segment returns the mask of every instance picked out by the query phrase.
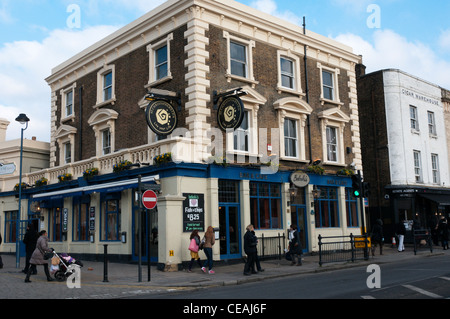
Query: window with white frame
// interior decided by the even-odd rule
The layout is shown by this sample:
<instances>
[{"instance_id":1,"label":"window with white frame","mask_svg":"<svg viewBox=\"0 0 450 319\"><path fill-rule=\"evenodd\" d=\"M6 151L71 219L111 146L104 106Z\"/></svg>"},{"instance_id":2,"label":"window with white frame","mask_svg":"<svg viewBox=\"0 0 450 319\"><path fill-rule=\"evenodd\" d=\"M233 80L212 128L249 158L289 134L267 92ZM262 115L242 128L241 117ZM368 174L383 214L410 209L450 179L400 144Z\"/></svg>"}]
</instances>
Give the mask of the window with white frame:
<instances>
[{"instance_id":1,"label":"window with white frame","mask_svg":"<svg viewBox=\"0 0 450 319\"><path fill-rule=\"evenodd\" d=\"M74 98L75 94L76 82L69 87L60 91L61 99L61 120L67 120L73 118L75 114L74 113Z\"/></svg>"},{"instance_id":2,"label":"window with white frame","mask_svg":"<svg viewBox=\"0 0 450 319\"><path fill-rule=\"evenodd\" d=\"M344 104L340 102L339 92L338 77L340 74L340 68L332 68L324 66L320 63L317 64L320 72L321 86L321 96L320 101L321 99L322 104L327 103L342 105Z\"/></svg>"},{"instance_id":3,"label":"window with white frame","mask_svg":"<svg viewBox=\"0 0 450 319\"><path fill-rule=\"evenodd\" d=\"M281 85L286 88L293 89L294 89L294 83L295 79L294 70L294 63L292 60L282 57L280 58L281 80Z\"/></svg>"},{"instance_id":4,"label":"window with white frame","mask_svg":"<svg viewBox=\"0 0 450 319\"><path fill-rule=\"evenodd\" d=\"M419 131L419 127L418 116L417 107L410 105L410 125L412 130Z\"/></svg>"},{"instance_id":5,"label":"window with white frame","mask_svg":"<svg viewBox=\"0 0 450 319\"><path fill-rule=\"evenodd\" d=\"M326 164L337 165L345 165L345 158L344 135L345 124L349 122L350 120L349 116L344 113L340 108L332 108L319 113L318 116L321 121L321 125L323 146L323 151L324 161Z\"/></svg>"},{"instance_id":6,"label":"window with white frame","mask_svg":"<svg viewBox=\"0 0 450 319\"><path fill-rule=\"evenodd\" d=\"M102 108L93 113L89 119L87 123L91 126L95 133L96 139L96 156L101 156L109 154L115 151L115 122L119 114L115 111L110 109Z\"/></svg>"},{"instance_id":7,"label":"window with white frame","mask_svg":"<svg viewBox=\"0 0 450 319\"><path fill-rule=\"evenodd\" d=\"M439 158L438 154L431 154L432 173L432 178L433 184L438 184L440 183L439 164Z\"/></svg>"},{"instance_id":8,"label":"window with white frame","mask_svg":"<svg viewBox=\"0 0 450 319\"><path fill-rule=\"evenodd\" d=\"M233 136L234 146L234 150L239 151L248 152L249 150L250 127L249 118L249 111L245 111L244 113L244 117L241 125L234 131Z\"/></svg>"},{"instance_id":9,"label":"window with white frame","mask_svg":"<svg viewBox=\"0 0 450 319\"><path fill-rule=\"evenodd\" d=\"M228 67L226 76L228 77L228 81L231 81L231 78L235 78L255 84L257 83L254 78L253 67L253 61L252 52L255 45L254 41L247 40L230 35L227 31L224 31L224 37L227 41L228 63Z\"/></svg>"},{"instance_id":10,"label":"window with white frame","mask_svg":"<svg viewBox=\"0 0 450 319\"><path fill-rule=\"evenodd\" d=\"M435 117L435 116L434 112L428 111L428 122L429 134L435 136L436 134Z\"/></svg>"},{"instance_id":11,"label":"window with white frame","mask_svg":"<svg viewBox=\"0 0 450 319\"><path fill-rule=\"evenodd\" d=\"M298 136L297 131L298 133L297 127L298 125L296 120L292 119L286 118L284 122L284 150L285 156L297 158L298 156Z\"/></svg>"},{"instance_id":12,"label":"window with white frame","mask_svg":"<svg viewBox=\"0 0 450 319\"><path fill-rule=\"evenodd\" d=\"M337 155L338 149L338 145L337 130L339 130L335 127L327 126L326 129L326 136L327 156L327 161L330 162L337 162L338 160L338 153Z\"/></svg>"},{"instance_id":13,"label":"window with white frame","mask_svg":"<svg viewBox=\"0 0 450 319\"><path fill-rule=\"evenodd\" d=\"M416 150L413 151L414 161L414 167L415 181L418 182L422 182L422 171L421 156L421 152Z\"/></svg>"},{"instance_id":14,"label":"window with white frame","mask_svg":"<svg viewBox=\"0 0 450 319\"><path fill-rule=\"evenodd\" d=\"M98 71L97 76L97 101L95 107L100 107L107 104L114 104L116 99L115 92L115 66L113 65L108 66L106 64L103 68Z\"/></svg>"},{"instance_id":15,"label":"window with white frame","mask_svg":"<svg viewBox=\"0 0 450 319\"><path fill-rule=\"evenodd\" d=\"M64 146L64 154L65 164L68 164L72 162L72 150L71 143L65 143Z\"/></svg>"},{"instance_id":16,"label":"window with white frame","mask_svg":"<svg viewBox=\"0 0 450 319\"><path fill-rule=\"evenodd\" d=\"M301 86L300 65L300 58L289 50L287 51L277 51L278 65L278 80L277 89L279 92L283 91L292 93L300 95L304 95L303 94Z\"/></svg>"},{"instance_id":17,"label":"window with white frame","mask_svg":"<svg viewBox=\"0 0 450 319\"><path fill-rule=\"evenodd\" d=\"M293 160L302 161L306 160L305 149L305 129L307 118L312 112L311 106L299 97L288 97L275 101L274 105L274 109L278 111L278 117L280 132L280 151L275 150L275 152L280 154L280 157L289 160Z\"/></svg>"},{"instance_id":18,"label":"window with white frame","mask_svg":"<svg viewBox=\"0 0 450 319\"><path fill-rule=\"evenodd\" d=\"M111 133L109 128L106 129L101 131L102 139L102 151L103 155L106 155L111 153Z\"/></svg>"},{"instance_id":19,"label":"window with white frame","mask_svg":"<svg viewBox=\"0 0 450 319\"><path fill-rule=\"evenodd\" d=\"M155 43L151 44L147 46L147 50L149 53L149 79L147 87L155 85L168 80L172 79L170 54L171 50L171 42L173 39L173 34L171 33L166 37Z\"/></svg>"}]
</instances>

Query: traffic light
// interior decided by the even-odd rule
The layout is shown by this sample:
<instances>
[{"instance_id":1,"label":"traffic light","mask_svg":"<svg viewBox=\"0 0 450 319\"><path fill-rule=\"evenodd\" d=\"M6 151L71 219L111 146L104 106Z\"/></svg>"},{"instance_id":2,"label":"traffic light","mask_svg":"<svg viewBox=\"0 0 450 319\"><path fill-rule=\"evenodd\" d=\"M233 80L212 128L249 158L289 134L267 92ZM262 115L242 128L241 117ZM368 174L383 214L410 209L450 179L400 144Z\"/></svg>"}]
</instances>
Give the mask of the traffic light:
<instances>
[{"instance_id":1,"label":"traffic light","mask_svg":"<svg viewBox=\"0 0 450 319\"><path fill-rule=\"evenodd\" d=\"M359 198L362 194L363 188L362 190L362 185L361 176L358 172L358 174L352 175L352 189L354 197L355 197Z\"/></svg>"},{"instance_id":2,"label":"traffic light","mask_svg":"<svg viewBox=\"0 0 450 319\"><path fill-rule=\"evenodd\" d=\"M368 198L370 195L370 184L367 182L363 182L362 185L362 195L364 198Z\"/></svg>"}]
</instances>

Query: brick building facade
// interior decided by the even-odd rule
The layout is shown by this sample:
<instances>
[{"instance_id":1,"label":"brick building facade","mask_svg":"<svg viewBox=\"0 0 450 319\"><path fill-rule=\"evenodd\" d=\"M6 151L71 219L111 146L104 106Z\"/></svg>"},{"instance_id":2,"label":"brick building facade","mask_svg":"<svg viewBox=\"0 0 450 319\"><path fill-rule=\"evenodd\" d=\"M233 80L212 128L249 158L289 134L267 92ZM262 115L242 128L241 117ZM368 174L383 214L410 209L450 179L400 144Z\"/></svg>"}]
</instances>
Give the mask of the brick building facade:
<instances>
[{"instance_id":1,"label":"brick building facade","mask_svg":"<svg viewBox=\"0 0 450 319\"><path fill-rule=\"evenodd\" d=\"M197 226L202 233L210 224L216 228L219 243L214 249L214 260L239 258L243 255L242 238L247 224L254 224L258 236L270 237L284 232L293 222L301 227L305 252L317 250L317 236L359 234L361 224L361 208L351 194L351 180L347 169L362 170L355 66L362 61L350 48L332 40L230 0L171 0L55 68L47 79L52 91L51 168L28 176L31 181L47 175L51 185L28 193L31 202L40 202L44 217L40 227L48 228L52 243L86 256L101 253L101 242L108 242L113 255L126 260L136 259L139 204L135 196L138 176L151 183L158 183L161 189L158 199L158 208L147 215L152 225L143 231L151 237L152 260L162 264L178 264L189 259L187 248L190 231ZM157 135L146 123L149 93L168 100L176 111L178 128L169 136ZM218 107L223 101L222 92L234 97L238 92L246 92L240 96L244 113L242 124L234 131L219 130ZM184 212L192 208L186 200L195 197L199 206L200 216L197 225ZM119 173L113 172L114 166L124 161L134 165ZM169 153L171 163L159 165L157 157ZM300 174L308 183L292 183L293 172ZM99 175L86 179L82 173L97 168ZM70 174L72 179L66 184L58 183L58 176ZM67 216L67 224L61 229L61 215ZM323 170L318 175L310 169ZM88 230L86 220L93 220Z\"/></svg>"}]
</instances>

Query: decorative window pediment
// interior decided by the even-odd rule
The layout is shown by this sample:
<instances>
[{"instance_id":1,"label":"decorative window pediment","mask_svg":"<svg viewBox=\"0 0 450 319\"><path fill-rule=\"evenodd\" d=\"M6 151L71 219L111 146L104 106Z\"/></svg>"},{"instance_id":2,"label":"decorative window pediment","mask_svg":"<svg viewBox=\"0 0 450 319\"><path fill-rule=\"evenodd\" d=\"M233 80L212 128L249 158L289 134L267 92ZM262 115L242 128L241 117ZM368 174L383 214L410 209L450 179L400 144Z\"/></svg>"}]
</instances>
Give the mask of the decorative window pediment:
<instances>
[{"instance_id":1,"label":"decorative window pediment","mask_svg":"<svg viewBox=\"0 0 450 319\"><path fill-rule=\"evenodd\" d=\"M344 138L344 132L345 124L350 121L350 117L337 107L338 108L332 108L319 113L318 118L319 116L322 135L322 141L324 164L339 165L345 165Z\"/></svg>"},{"instance_id":2,"label":"decorative window pediment","mask_svg":"<svg viewBox=\"0 0 450 319\"><path fill-rule=\"evenodd\" d=\"M55 133L55 138L59 148L59 154L60 152L59 159L60 165L67 164L73 162L73 157L75 150L75 136L77 132L77 128L67 125L61 125Z\"/></svg>"},{"instance_id":3,"label":"decorative window pediment","mask_svg":"<svg viewBox=\"0 0 450 319\"><path fill-rule=\"evenodd\" d=\"M115 148L115 121L119 115L116 111L109 109L99 109L90 116L88 123L93 129L95 133L96 139L96 152L97 156L101 156L114 152Z\"/></svg>"}]
</instances>

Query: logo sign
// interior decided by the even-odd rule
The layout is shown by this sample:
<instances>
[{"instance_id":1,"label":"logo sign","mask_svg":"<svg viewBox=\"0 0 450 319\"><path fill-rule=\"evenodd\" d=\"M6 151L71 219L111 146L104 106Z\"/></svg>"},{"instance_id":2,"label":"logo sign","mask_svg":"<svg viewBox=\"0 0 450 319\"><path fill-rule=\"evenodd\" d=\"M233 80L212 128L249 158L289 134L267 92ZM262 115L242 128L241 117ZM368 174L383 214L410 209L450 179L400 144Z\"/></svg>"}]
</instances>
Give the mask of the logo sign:
<instances>
[{"instance_id":1,"label":"logo sign","mask_svg":"<svg viewBox=\"0 0 450 319\"><path fill-rule=\"evenodd\" d=\"M147 190L143 195L142 198L142 202L144 207L148 209L153 209L156 207L157 201L157 196L155 192L151 190Z\"/></svg>"},{"instance_id":2,"label":"logo sign","mask_svg":"<svg viewBox=\"0 0 450 319\"><path fill-rule=\"evenodd\" d=\"M293 172L290 177L291 182L296 186L301 188L306 186L309 184L310 180L309 176L305 173L301 171L295 171L297 172Z\"/></svg>"},{"instance_id":3,"label":"logo sign","mask_svg":"<svg viewBox=\"0 0 450 319\"><path fill-rule=\"evenodd\" d=\"M230 96L225 98L221 104L218 109L217 116L218 124L220 128L224 131L228 129L233 129L233 130L237 128L241 125L244 118L244 107L242 101L239 97L235 96Z\"/></svg>"},{"instance_id":4,"label":"logo sign","mask_svg":"<svg viewBox=\"0 0 450 319\"><path fill-rule=\"evenodd\" d=\"M9 164L5 164L0 166L0 175L4 175L13 174L15 172L16 168L15 164L13 163Z\"/></svg>"},{"instance_id":5,"label":"logo sign","mask_svg":"<svg viewBox=\"0 0 450 319\"><path fill-rule=\"evenodd\" d=\"M165 136L170 135L177 126L178 119L177 114L173 106L168 102L164 100L155 100L149 104L146 110L146 117L147 123L151 130L158 135Z\"/></svg>"}]
</instances>

